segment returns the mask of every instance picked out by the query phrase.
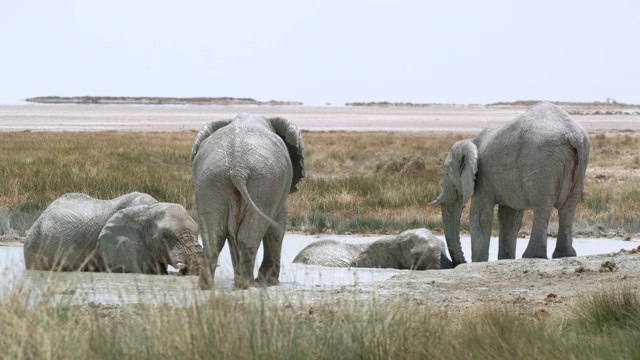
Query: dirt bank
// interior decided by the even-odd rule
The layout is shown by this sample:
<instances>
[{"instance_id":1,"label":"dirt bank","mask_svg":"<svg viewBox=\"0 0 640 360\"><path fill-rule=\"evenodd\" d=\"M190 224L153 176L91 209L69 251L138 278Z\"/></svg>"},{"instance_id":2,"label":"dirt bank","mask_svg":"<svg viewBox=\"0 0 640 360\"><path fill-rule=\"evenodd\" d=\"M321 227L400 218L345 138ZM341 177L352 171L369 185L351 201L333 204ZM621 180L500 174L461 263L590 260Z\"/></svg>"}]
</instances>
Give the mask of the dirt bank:
<instances>
[{"instance_id":1,"label":"dirt bank","mask_svg":"<svg viewBox=\"0 0 640 360\"><path fill-rule=\"evenodd\" d=\"M623 287L639 290L640 254L635 251L624 251L608 254L551 260L535 259L502 260L483 263L467 263L450 270L404 271L386 281L364 286L344 286L340 287L320 286L308 288L282 286L265 289L253 289L235 292L230 295L251 299L261 299L260 293L267 294L275 301L296 305L303 304L302 309L320 306L353 305L357 302L364 304L374 301L377 306L389 308L410 306L425 307L438 313L454 315L491 306L509 305L517 312L526 316L536 317L565 315L582 295L598 290L608 291L615 287Z\"/></svg>"}]
</instances>

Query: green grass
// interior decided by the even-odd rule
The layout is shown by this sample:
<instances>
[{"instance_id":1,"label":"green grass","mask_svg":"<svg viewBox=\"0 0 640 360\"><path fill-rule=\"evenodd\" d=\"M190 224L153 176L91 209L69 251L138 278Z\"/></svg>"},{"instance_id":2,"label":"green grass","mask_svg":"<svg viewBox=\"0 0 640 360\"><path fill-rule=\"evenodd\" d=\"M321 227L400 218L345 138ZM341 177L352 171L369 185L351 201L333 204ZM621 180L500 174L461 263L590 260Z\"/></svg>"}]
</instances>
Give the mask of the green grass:
<instances>
[{"instance_id":1,"label":"green grass","mask_svg":"<svg viewBox=\"0 0 640 360\"><path fill-rule=\"evenodd\" d=\"M188 307L175 307L152 305L102 305L91 303L86 305L28 306L19 294L0 299L0 344L5 358L150 358L168 357L202 359L206 358L253 359L259 358L282 359L387 359L391 358L424 359L553 359L565 358L586 359L634 359L639 357L640 323L637 293L625 290L600 291L582 299L576 308L565 317L544 317L538 320L519 314L509 307L488 308L463 315L431 313L423 307L407 307L400 304L380 306L374 298L347 302L308 305L292 303L277 306L257 292L253 292L253 299L236 296L213 297Z\"/></svg>"}]
</instances>

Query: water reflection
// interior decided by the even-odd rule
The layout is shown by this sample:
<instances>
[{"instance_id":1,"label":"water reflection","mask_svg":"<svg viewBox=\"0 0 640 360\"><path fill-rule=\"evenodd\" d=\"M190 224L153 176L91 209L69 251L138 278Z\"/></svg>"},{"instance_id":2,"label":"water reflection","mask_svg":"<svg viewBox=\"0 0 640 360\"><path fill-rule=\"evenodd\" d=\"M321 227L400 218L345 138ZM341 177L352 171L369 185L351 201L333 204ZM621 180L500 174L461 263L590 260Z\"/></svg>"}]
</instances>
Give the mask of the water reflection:
<instances>
[{"instance_id":1,"label":"water reflection","mask_svg":"<svg viewBox=\"0 0 640 360\"><path fill-rule=\"evenodd\" d=\"M0 246L0 297L9 289L12 289L19 285L23 280L25 270L22 247L4 246Z\"/></svg>"},{"instance_id":2,"label":"water reflection","mask_svg":"<svg viewBox=\"0 0 640 360\"><path fill-rule=\"evenodd\" d=\"M84 304L92 302L107 304L137 303L142 302L151 304L190 305L199 299L230 292L233 288L233 272L229 252L226 246L219 259L220 266L216 273L214 292L205 292L197 290L198 276L161 276L134 274L83 273L60 273L45 271L25 271L22 247L0 247L0 296L12 292L20 291L31 303L55 303ZM319 286L338 286L361 285L383 281L406 270L329 268L317 266L309 266L292 263L293 258L307 245L317 240L329 238L352 243L373 241L380 236L315 236L292 234L287 234L283 244L281 272L280 279L282 287L297 287L302 289ZM604 239L575 239L574 244L579 256L611 252L638 247L638 242ZM492 239L490 251L490 259L495 259L497 255L497 239ZM470 242L468 237L462 237L463 251L470 257ZM526 239L519 239L517 246L518 255L523 252L527 244ZM262 259L262 251L260 248L256 261L256 273ZM549 239L549 255L555 246L555 239Z\"/></svg>"},{"instance_id":3,"label":"water reflection","mask_svg":"<svg viewBox=\"0 0 640 360\"><path fill-rule=\"evenodd\" d=\"M197 290L197 276L155 276L135 274L85 273L76 272L68 273L30 270L25 272L23 280L20 286L20 291L31 303L68 304L86 304L92 302L106 304L141 303L156 304L168 304L176 306L192 304L196 297L208 294ZM221 281L217 281L217 286L222 288L226 287L230 288L232 284L221 279Z\"/></svg>"}]
</instances>

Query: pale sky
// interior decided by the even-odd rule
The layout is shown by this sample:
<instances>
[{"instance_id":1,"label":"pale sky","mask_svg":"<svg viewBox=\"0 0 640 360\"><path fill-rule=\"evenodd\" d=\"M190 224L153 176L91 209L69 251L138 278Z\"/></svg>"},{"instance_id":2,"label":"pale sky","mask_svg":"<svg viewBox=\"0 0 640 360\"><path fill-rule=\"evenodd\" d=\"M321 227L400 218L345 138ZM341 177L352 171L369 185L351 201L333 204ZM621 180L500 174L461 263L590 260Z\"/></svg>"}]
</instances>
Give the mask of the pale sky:
<instances>
[{"instance_id":1,"label":"pale sky","mask_svg":"<svg viewBox=\"0 0 640 360\"><path fill-rule=\"evenodd\" d=\"M84 96L248 97L263 101L276 100L302 101L307 105L342 104L355 101L381 101L427 103L486 103L521 100L579 101L605 101L609 96L619 102L640 104L640 0L568 1L520 0L506 1L332 1L151 1L1 0L0 5L0 104L13 104L34 96Z\"/></svg>"}]
</instances>

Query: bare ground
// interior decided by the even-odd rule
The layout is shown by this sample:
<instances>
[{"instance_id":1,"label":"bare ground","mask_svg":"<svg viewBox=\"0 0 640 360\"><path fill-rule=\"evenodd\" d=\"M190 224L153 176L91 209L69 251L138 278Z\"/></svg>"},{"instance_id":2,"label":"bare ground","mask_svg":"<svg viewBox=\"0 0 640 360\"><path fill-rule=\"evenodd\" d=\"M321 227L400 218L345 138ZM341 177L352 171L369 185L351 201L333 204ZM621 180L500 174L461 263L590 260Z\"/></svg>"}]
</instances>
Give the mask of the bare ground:
<instances>
[{"instance_id":1,"label":"bare ground","mask_svg":"<svg viewBox=\"0 0 640 360\"><path fill-rule=\"evenodd\" d=\"M264 106L171 106L79 105L0 105L0 132L13 131L144 131L154 132L163 131L199 131L204 125L213 120L234 117L241 112L258 113L269 117L282 116L292 121L303 131L382 131L477 134L484 128L501 126L525 111L526 107L513 106L490 107L481 105L439 105L431 107L322 107L287 106L278 107ZM574 108L567 111L582 111L587 115L573 115L590 134L607 133L614 135L632 135L640 133L640 115L594 115L591 108Z\"/></svg>"},{"instance_id":2,"label":"bare ground","mask_svg":"<svg viewBox=\"0 0 640 360\"><path fill-rule=\"evenodd\" d=\"M634 251L616 253L561 259L525 259L493 261L482 263L467 263L450 270L404 271L386 281L364 286L356 286L304 288L289 292L280 287L247 290L256 294L241 294L248 298L259 299L258 292L265 291L274 299L294 304L304 304L311 312L313 307L360 304L365 305L373 301L375 305L384 308L424 307L443 316L453 315L480 310L493 306L509 306L517 313L538 319L548 315L565 316L581 297L593 291L608 291L620 287L639 290L640 254Z\"/></svg>"}]
</instances>

